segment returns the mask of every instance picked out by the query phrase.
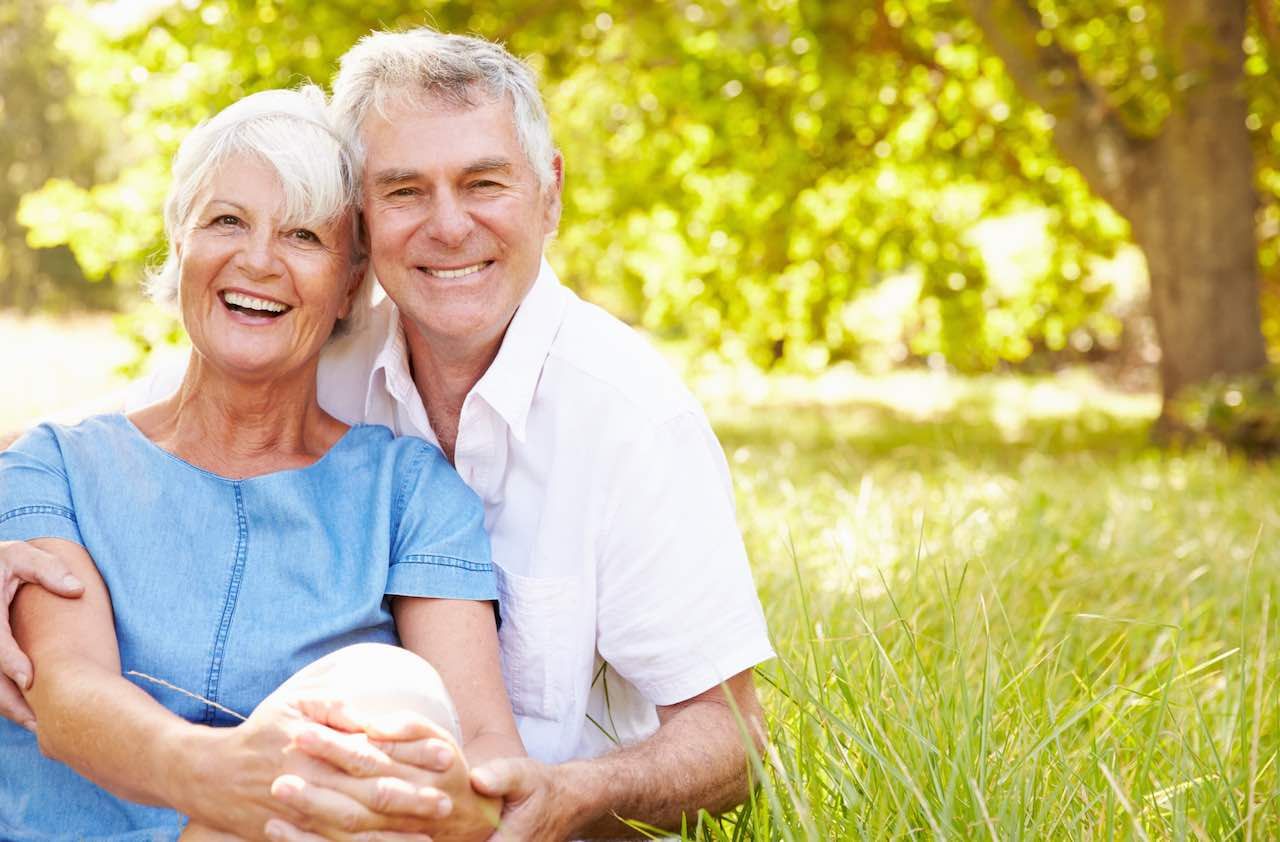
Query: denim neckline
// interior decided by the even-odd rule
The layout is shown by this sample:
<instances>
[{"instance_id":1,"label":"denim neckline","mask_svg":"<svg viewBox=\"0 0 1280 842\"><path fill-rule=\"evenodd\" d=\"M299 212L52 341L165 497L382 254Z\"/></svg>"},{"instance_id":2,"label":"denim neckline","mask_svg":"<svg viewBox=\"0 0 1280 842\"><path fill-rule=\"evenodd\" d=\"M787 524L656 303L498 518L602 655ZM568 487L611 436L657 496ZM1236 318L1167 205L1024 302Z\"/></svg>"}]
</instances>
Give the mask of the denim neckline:
<instances>
[{"instance_id":1,"label":"denim neckline","mask_svg":"<svg viewBox=\"0 0 1280 842\"><path fill-rule=\"evenodd\" d=\"M148 448L168 459L188 469L213 479L232 484L238 484L287 475L304 473L320 467L335 451L344 446L355 431L371 425L360 423L350 425L340 438L319 458L310 464L302 467L279 470L238 479L224 476L197 466L161 447L147 436L123 413L113 413L106 417L118 419L124 424L130 434L142 440Z\"/></svg>"}]
</instances>

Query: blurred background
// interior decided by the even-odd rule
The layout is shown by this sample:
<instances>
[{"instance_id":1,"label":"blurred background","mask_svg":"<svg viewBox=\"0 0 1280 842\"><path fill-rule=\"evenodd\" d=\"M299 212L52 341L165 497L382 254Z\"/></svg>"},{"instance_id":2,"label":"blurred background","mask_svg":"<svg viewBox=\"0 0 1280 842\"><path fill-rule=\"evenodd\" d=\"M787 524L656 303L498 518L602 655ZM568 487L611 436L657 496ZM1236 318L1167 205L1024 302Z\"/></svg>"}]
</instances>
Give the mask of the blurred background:
<instances>
[{"instance_id":1,"label":"blurred background","mask_svg":"<svg viewBox=\"0 0 1280 842\"><path fill-rule=\"evenodd\" d=\"M359 0L0 0L0 433L111 390L183 340L171 317L141 301L138 281L163 248L160 212L170 156L191 126L249 91L331 79L337 57L370 28L427 24L502 40L539 70L567 173L564 220L548 255L567 284L653 336L707 407L732 467L741 525L779 658L760 671L774 748L751 807L686 834L686 839L1280 839L1280 620L1280 474L1263 459L1280 441L1274 365L1280 340L1280 0L489 0L482 2Z\"/></svg>"},{"instance_id":2,"label":"blurred background","mask_svg":"<svg viewBox=\"0 0 1280 842\"><path fill-rule=\"evenodd\" d=\"M538 68L567 168L566 213L550 256L567 284L690 357L712 350L718 359L757 370L818 373L844 362L869 375L906 367L959 373L1040 372L1083 363L1110 384L1175 397L1191 385L1260 370L1280 347L1280 82L1272 65L1280 45L1278 0L849 0L551 0L396 2L389 0L0 0L0 312L0 352L9 357L50 325L14 315L114 312L121 343L93 356L132 374L148 352L180 335L165 316L140 303L139 279L163 247L159 212L171 155L189 127L247 92L311 80L328 83L339 55L370 28L428 24L503 41ZM1252 400L1258 385L1247 379L1200 396L1224 409L1224 388Z\"/></svg>"}]
</instances>

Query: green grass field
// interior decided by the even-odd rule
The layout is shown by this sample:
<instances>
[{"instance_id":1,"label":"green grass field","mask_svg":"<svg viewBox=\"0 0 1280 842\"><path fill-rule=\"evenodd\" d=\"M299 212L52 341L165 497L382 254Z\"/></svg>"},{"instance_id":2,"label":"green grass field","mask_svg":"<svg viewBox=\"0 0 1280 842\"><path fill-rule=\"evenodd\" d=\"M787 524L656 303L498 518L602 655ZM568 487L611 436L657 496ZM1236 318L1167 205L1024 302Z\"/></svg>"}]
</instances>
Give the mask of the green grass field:
<instances>
[{"instance_id":1,"label":"green grass field","mask_svg":"<svg viewBox=\"0 0 1280 842\"><path fill-rule=\"evenodd\" d=\"M735 472L741 518L780 658L764 670L773 739L760 799L740 820L707 831L714 838L789 839L1280 839L1279 684L1280 480L1272 466L1248 464L1208 449L1169 454L1148 447L1144 431L1157 407L1151 398L1110 395L1087 378L958 380L919 373L874 380L832 376L818 383L761 382L716 390L711 409Z\"/></svg>"},{"instance_id":2,"label":"green grass field","mask_svg":"<svg viewBox=\"0 0 1280 842\"><path fill-rule=\"evenodd\" d=\"M744 812L689 833L714 839L1280 839L1280 681L1280 478L1273 466L1247 463L1212 449L1165 453L1147 446L1144 431L1157 407L1151 397L1109 393L1089 377L960 379L918 372L868 379L840 369L816 380L776 378L702 366L686 372L719 431L735 475L741 520L780 658L761 671L773 743L762 763L760 795ZM42 359L35 347L66 361L62 379L0 373L0 427L111 388L116 342L102 325L0 320L0 347L9 359Z\"/></svg>"}]
</instances>

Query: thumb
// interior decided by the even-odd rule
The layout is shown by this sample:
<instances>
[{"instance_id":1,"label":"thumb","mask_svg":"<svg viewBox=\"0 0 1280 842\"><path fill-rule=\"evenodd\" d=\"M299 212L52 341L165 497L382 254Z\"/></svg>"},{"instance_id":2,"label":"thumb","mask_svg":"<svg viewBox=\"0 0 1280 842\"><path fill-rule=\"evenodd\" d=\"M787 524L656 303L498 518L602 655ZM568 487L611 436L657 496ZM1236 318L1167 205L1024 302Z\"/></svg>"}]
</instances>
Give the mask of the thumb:
<instances>
[{"instance_id":1,"label":"thumb","mask_svg":"<svg viewBox=\"0 0 1280 842\"><path fill-rule=\"evenodd\" d=\"M25 582L37 584L54 594L65 597L77 597L82 594L84 587L80 580L73 576L62 560L55 555L34 547L24 541L0 542L0 571L7 567L13 576Z\"/></svg>"},{"instance_id":2,"label":"thumb","mask_svg":"<svg viewBox=\"0 0 1280 842\"><path fill-rule=\"evenodd\" d=\"M473 788L479 794L489 797L501 798L508 801L518 801L527 797L534 791L535 777L533 773L537 763L525 758L500 758L471 769L470 778Z\"/></svg>"}]
</instances>

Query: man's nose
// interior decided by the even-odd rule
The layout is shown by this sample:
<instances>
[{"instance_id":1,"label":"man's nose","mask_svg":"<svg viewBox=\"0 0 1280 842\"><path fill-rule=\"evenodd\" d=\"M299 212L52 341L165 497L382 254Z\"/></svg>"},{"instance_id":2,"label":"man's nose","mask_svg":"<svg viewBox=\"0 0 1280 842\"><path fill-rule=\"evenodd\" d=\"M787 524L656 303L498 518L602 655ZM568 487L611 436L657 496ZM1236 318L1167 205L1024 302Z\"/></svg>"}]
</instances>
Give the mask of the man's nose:
<instances>
[{"instance_id":1,"label":"man's nose","mask_svg":"<svg viewBox=\"0 0 1280 842\"><path fill-rule=\"evenodd\" d=\"M450 247L461 246L473 229L474 223L463 201L457 196L451 193L438 196L431 204L424 227L429 236L444 245Z\"/></svg>"}]
</instances>

